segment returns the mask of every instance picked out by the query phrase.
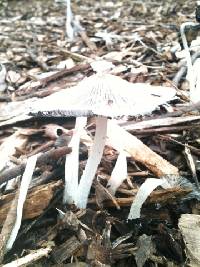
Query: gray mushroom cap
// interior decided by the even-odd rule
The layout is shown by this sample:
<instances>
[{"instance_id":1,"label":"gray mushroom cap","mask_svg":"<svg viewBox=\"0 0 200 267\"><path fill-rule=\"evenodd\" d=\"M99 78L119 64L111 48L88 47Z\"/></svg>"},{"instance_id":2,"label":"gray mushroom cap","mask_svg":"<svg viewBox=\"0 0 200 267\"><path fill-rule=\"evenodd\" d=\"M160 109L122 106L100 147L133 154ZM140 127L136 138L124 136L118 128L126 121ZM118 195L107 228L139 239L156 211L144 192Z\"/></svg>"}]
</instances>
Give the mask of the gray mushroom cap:
<instances>
[{"instance_id":1,"label":"gray mushroom cap","mask_svg":"<svg viewBox=\"0 0 200 267\"><path fill-rule=\"evenodd\" d=\"M95 115L108 117L133 116L146 114L151 112L160 105L165 103L173 98L176 93L175 89L169 87L157 86L152 86L147 84L139 83L134 84L124 80L119 77L109 74L95 74L87 78L84 78L78 85L72 88L63 90L37 102L30 112L31 115L42 116L65 117L91 116Z\"/></svg>"}]
</instances>

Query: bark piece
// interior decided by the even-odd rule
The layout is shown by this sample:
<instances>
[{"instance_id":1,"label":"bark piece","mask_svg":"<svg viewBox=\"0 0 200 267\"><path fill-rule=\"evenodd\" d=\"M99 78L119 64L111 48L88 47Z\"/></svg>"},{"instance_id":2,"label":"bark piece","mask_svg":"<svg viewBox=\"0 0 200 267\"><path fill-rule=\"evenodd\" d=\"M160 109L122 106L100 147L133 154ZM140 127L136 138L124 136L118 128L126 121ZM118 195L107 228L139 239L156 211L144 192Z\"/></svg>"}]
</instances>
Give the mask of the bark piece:
<instances>
[{"instance_id":1,"label":"bark piece","mask_svg":"<svg viewBox=\"0 0 200 267\"><path fill-rule=\"evenodd\" d=\"M73 236L70 238L65 242L61 245L55 248L52 252L53 257L56 263L59 264L60 264L65 260L69 258L75 253L78 251L81 245L81 244L78 239L74 236Z\"/></svg>"},{"instance_id":2,"label":"bark piece","mask_svg":"<svg viewBox=\"0 0 200 267\"><path fill-rule=\"evenodd\" d=\"M19 194L19 191L17 191L11 203L9 203L8 207L8 211L5 222L4 223L0 236L0 264L2 263L4 256L6 252L6 245L8 240L10 236L10 232L11 232L16 219L16 214L17 202Z\"/></svg>"},{"instance_id":3,"label":"bark piece","mask_svg":"<svg viewBox=\"0 0 200 267\"><path fill-rule=\"evenodd\" d=\"M88 34L84 31L80 31L79 33L83 41L88 47L92 52L96 52L97 50L97 48L94 42L91 41L87 35Z\"/></svg>"},{"instance_id":4,"label":"bark piece","mask_svg":"<svg viewBox=\"0 0 200 267\"><path fill-rule=\"evenodd\" d=\"M162 190L159 190L152 192L147 200L148 203L170 203L176 200L185 196L193 190L190 188L185 188L175 187L173 188L166 189ZM135 198L135 197L125 197L123 198L116 198L116 200L119 206L121 207L126 206L130 206ZM113 201L106 199L104 202L104 207L111 207L115 206L113 203ZM94 199L90 199L88 203L94 203L97 201Z\"/></svg>"},{"instance_id":5,"label":"bark piece","mask_svg":"<svg viewBox=\"0 0 200 267\"><path fill-rule=\"evenodd\" d=\"M22 135L20 129L13 134L5 139L1 145L0 148L0 171L6 167L6 165L10 160L10 156L12 156L15 154L16 150L16 148L21 149L24 147L27 142L27 136Z\"/></svg>"},{"instance_id":6,"label":"bark piece","mask_svg":"<svg viewBox=\"0 0 200 267\"><path fill-rule=\"evenodd\" d=\"M186 249L186 254L190 261L187 266L198 267L200 266L200 215L190 214L183 214L179 220L179 228L181 231L185 243Z\"/></svg>"},{"instance_id":7,"label":"bark piece","mask_svg":"<svg viewBox=\"0 0 200 267\"><path fill-rule=\"evenodd\" d=\"M87 70L91 68L88 62L84 64L79 64L69 69L67 69L61 70L47 77L40 79L35 86L31 87L32 86L28 86L25 88L21 89L18 91L18 95L24 95L29 94L34 91L38 89L48 85L51 82L61 79L66 76L77 72L79 71L83 71Z\"/></svg>"},{"instance_id":8,"label":"bark piece","mask_svg":"<svg viewBox=\"0 0 200 267\"><path fill-rule=\"evenodd\" d=\"M145 263L149 258L152 253L153 255L154 249L153 243L152 241L152 237L144 234L141 236L140 236L137 242L137 245L138 249L136 253L135 258L137 265L137 267L143 267Z\"/></svg>"},{"instance_id":9,"label":"bark piece","mask_svg":"<svg viewBox=\"0 0 200 267\"><path fill-rule=\"evenodd\" d=\"M24 205L23 215L23 219L30 219L39 216L48 205L52 198L55 191L56 190L61 187L62 183L61 179L58 181L54 182L36 187L29 192L27 196L27 198ZM0 197L0 225L2 225L7 215L11 201L14 199L15 193L11 193Z\"/></svg>"},{"instance_id":10,"label":"bark piece","mask_svg":"<svg viewBox=\"0 0 200 267\"><path fill-rule=\"evenodd\" d=\"M146 120L139 122L130 122L122 123L121 126L125 129L131 132L135 130L139 130L150 129L154 127L169 126L183 124L189 123L196 122L200 120L200 116L193 116L175 117L170 117L175 114L172 113L172 114L169 113L167 118L163 117L154 119ZM176 115L179 116L179 115L180 114ZM189 110L189 107L188 108Z\"/></svg>"}]
</instances>

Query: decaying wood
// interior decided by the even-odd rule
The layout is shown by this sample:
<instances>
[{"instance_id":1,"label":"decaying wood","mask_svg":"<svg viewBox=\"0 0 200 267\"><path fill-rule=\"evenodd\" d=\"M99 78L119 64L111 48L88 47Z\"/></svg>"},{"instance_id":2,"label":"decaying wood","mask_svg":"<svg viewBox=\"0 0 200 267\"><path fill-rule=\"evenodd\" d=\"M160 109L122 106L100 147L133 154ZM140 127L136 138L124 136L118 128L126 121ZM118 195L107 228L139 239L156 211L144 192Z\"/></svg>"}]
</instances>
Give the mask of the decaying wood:
<instances>
[{"instance_id":1,"label":"decaying wood","mask_svg":"<svg viewBox=\"0 0 200 267\"><path fill-rule=\"evenodd\" d=\"M46 231L45 235L41 236L40 239L39 243L42 247L46 242L48 239L48 242L52 241L58 234L60 230L67 229L76 233L78 237L80 234L79 228L80 222L77 217L73 212L69 211L68 211L65 213L60 214L58 221L55 226L50 228ZM61 213L60 209L59 211L58 209L59 213Z\"/></svg>"},{"instance_id":2,"label":"decaying wood","mask_svg":"<svg viewBox=\"0 0 200 267\"><path fill-rule=\"evenodd\" d=\"M49 83L59 79L63 78L63 77L68 75L79 71L83 71L88 69L90 68L90 64L88 63L84 63L86 64L80 64L73 67L69 69L65 69L57 72L45 78L40 79L34 87L32 87L24 88L23 90L19 90L17 93L18 96L20 96L24 94L29 94L33 91L37 90L40 88L47 86Z\"/></svg>"},{"instance_id":3,"label":"decaying wood","mask_svg":"<svg viewBox=\"0 0 200 267\"><path fill-rule=\"evenodd\" d=\"M84 43L89 47L92 52L98 51L97 50L97 48L94 42L91 41L88 37L86 32L84 31L80 31L79 33Z\"/></svg>"},{"instance_id":4,"label":"decaying wood","mask_svg":"<svg viewBox=\"0 0 200 267\"><path fill-rule=\"evenodd\" d=\"M53 267L90 267L87 263L81 262L72 262L74 263L61 264L57 264L50 266Z\"/></svg>"},{"instance_id":5,"label":"decaying wood","mask_svg":"<svg viewBox=\"0 0 200 267\"><path fill-rule=\"evenodd\" d=\"M155 250L152 239L152 236L148 236L144 234L141 236L140 236L136 244L138 249L137 249L135 257L136 262L138 267L141 266L141 267L144 266L145 262L150 258L150 256L154 254Z\"/></svg>"},{"instance_id":6,"label":"decaying wood","mask_svg":"<svg viewBox=\"0 0 200 267\"><path fill-rule=\"evenodd\" d=\"M190 150L189 147L185 146L184 154L185 154L187 164L192 174L193 179L199 191L200 188L199 181L198 182L197 172L194 160Z\"/></svg>"},{"instance_id":7,"label":"decaying wood","mask_svg":"<svg viewBox=\"0 0 200 267\"><path fill-rule=\"evenodd\" d=\"M178 169L160 156L154 152L148 147L145 145L138 139L116 124L109 121L108 128L107 132L108 142L113 148L118 149L120 145L127 152L128 152L133 159L143 164L157 176L160 177L167 175L173 175L178 176Z\"/></svg>"},{"instance_id":8,"label":"decaying wood","mask_svg":"<svg viewBox=\"0 0 200 267\"><path fill-rule=\"evenodd\" d=\"M60 264L65 260L71 257L80 249L81 245L80 241L78 240L76 236L73 236L70 238L65 242L61 245L53 249L52 253L53 259L54 259L56 263Z\"/></svg>"},{"instance_id":9,"label":"decaying wood","mask_svg":"<svg viewBox=\"0 0 200 267\"><path fill-rule=\"evenodd\" d=\"M7 163L10 161L10 157L14 155L16 153L16 149L23 149L28 140L27 136L24 136L20 130L18 130L10 136L6 138L0 146L0 171L1 171L5 168Z\"/></svg>"},{"instance_id":10,"label":"decaying wood","mask_svg":"<svg viewBox=\"0 0 200 267\"><path fill-rule=\"evenodd\" d=\"M35 165L40 166L41 166L45 164L51 164L52 162L57 160L63 156L71 152L71 148L67 147L59 147L61 148L53 149L51 150L42 154L38 157L37 164ZM25 168L26 164L26 162L25 162L20 165L12 168L5 171L0 174L0 184L4 183L5 182L22 174Z\"/></svg>"},{"instance_id":11,"label":"decaying wood","mask_svg":"<svg viewBox=\"0 0 200 267\"><path fill-rule=\"evenodd\" d=\"M176 117L175 118L168 116L170 117L164 118L159 118L141 121L142 122L128 122L124 124L122 124L122 127L126 130L130 131L139 130L149 129L155 127L170 126L174 125L185 124L191 122L197 122L200 120L200 116L194 116Z\"/></svg>"},{"instance_id":12,"label":"decaying wood","mask_svg":"<svg viewBox=\"0 0 200 267\"><path fill-rule=\"evenodd\" d=\"M170 261L164 257L159 256L155 255L150 255L150 257L151 261L152 261L156 264L162 264L170 267L171 266L175 267L179 267L181 266L176 264L172 261Z\"/></svg>"},{"instance_id":13,"label":"decaying wood","mask_svg":"<svg viewBox=\"0 0 200 267\"><path fill-rule=\"evenodd\" d=\"M200 265L200 215L190 214L183 214L179 220L179 228L181 231L185 243L186 249L186 255L189 261L188 263L187 261L187 266L195 267L199 267Z\"/></svg>"},{"instance_id":14,"label":"decaying wood","mask_svg":"<svg viewBox=\"0 0 200 267\"><path fill-rule=\"evenodd\" d=\"M32 62L36 62L38 66L40 66L42 70L47 71L51 70L50 69L47 65L46 63L39 59L37 55L33 54L35 53L29 49L27 49L27 52L32 60L34 61Z\"/></svg>"},{"instance_id":15,"label":"decaying wood","mask_svg":"<svg viewBox=\"0 0 200 267\"><path fill-rule=\"evenodd\" d=\"M80 64L73 67L69 69L65 69L57 72L45 78L40 79L36 82L29 82L27 86L23 86L20 90L18 90L15 97L15 101L5 104L5 102L2 110L1 108L0 115L0 127L7 126L21 121L25 121L30 120L31 117L28 114L32 105L37 101L37 97L47 96L52 93L60 90L67 87L75 85L77 82L67 85L65 80L61 78L74 73L81 71L89 70L91 68L89 62L84 64ZM41 88L43 88L42 92L36 91ZM58 79L60 79L58 83L54 82ZM45 86L46 90L43 90ZM25 99L22 99L24 95ZM50 85L53 84L53 86ZM23 100L24 101L18 101Z\"/></svg>"},{"instance_id":16,"label":"decaying wood","mask_svg":"<svg viewBox=\"0 0 200 267\"><path fill-rule=\"evenodd\" d=\"M115 198L102 184L97 181L96 183L95 190L95 196L97 205L101 208L103 208L103 203L106 199L110 199L116 207L118 209L120 209L120 207L115 199Z\"/></svg>"},{"instance_id":17,"label":"decaying wood","mask_svg":"<svg viewBox=\"0 0 200 267\"><path fill-rule=\"evenodd\" d=\"M41 185L37 187L32 189L30 193L29 192L26 201L24 205L24 209L23 218L26 219L34 218L38 216L46 209L54 195L55 191L62 187L62 181L60 180L58 180L45 185Z\"/></svg>"},{"instance_id":18,"label":"decaying wood","mask_svg":"<svg viewBox=\"0 0 200 267\"><path fill-rule=\"evenodd\" d=\"M16 219L17 207L17 203L19 194L19 190L18 190L13 197L13 199L7 203L7 211L3 220L4 222L3 227L1 231L0 238L0 264L1 264L4 258L4 256L6 252L6 246L8 239L9 241L10 234L15 223ZM1 213L1 209L0 211ZM5 222L4 220L5 218Z\"/></svg>"},{"instance_id":19,"label":"decaying wood","mask_svg":"<svg viewBox=\"0 0 200 267\"><path fill-rule=\"evenodd\" d=\"M173 188L172 188L161 190L157 190L152 192L147 200L147 203L171 203L175 201L180 198L181 198L185 196L193 190L189 188L185 188L175 187ZM135 198L135 196L132 197L128 196L130 197L118 198L115 199L119 206L121 207L126 206L130 206L134 200ZM115 206L113 203L113 201L106 199L103 204L105 208L106 207L111 207ZM87 203L94 203L97 201L94 199L89 199L89 202ZM134 191L136 195L137 192Z\"/></svg>"},{"instance_id":20,"label":"decaying wood","mask_svg":"<svg viewBox=\"0 0 200 267\"><path fill-rule=\"evenodd\" d=\"M88 247L87 254L87 258L89 262L90 262L92 266L97 266L101 264L104 266L110 266L111 260L111 247L109 238L108 236L108 240L103 240L102 241L103 237L97 236L95 238L94 236ZM109 234L108 235L109 237Z\"/></svg>"},{"instance_id":21,"label":"decaying wood","mask_svg":"<svg viewBox=\"0 0 200 267\"><path fill-rule=\"evenodd\" d=\"M27 198L24 205L23 215L23 219L29 219L34 218L38 216L46 209L50 202L54 194L54 192L62 186L62 182L60 179L59 181L55 181L48 184L41 185L34 188L30 191L28 193ZM14 198L15 197L15 193L9 193L11 194L4 195L0 197L0 225L2 225L5 220L8 213L9 207L11 202Z\"/></svg>"},{"instance_id":22,"label":"decaying wood","mask_svg":"<svg viewBox=\"0 0 200 267\"><path fill-rule=\"evenodd\" d=\"M134 130L133 130L128 131L135 135L140 136L148 136L154 134L169 134L173 132L174 133L182 133L184 131L196 129L200 128L198 124L193 124L188 125L174 126L159 127L147 129L143 129L139 130L140 129Z\"/></svg>"},{"instance_id":23,"label":"decaying wood","mask_svg":"<svg viewBox=\"0 0 200 267\"><path fill-rule=\"evenodd\" d=\"M48 248L43 248L33 251L29 254L23 257L11 262L2 266L7 267L22 267L29 266L26 264L32 264L36 261L43 257L48 257L48 255L51 251L51 248L47 247Z\"/></svg>"}]
</instances>

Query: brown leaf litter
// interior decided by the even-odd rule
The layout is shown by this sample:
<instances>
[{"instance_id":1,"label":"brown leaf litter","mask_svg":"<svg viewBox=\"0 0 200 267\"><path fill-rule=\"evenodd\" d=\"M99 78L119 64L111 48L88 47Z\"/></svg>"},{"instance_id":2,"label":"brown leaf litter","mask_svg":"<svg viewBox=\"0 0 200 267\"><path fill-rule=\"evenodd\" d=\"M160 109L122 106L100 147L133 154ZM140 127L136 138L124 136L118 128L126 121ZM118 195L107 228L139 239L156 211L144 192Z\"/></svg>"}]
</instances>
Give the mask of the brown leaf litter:
<instances>
[{"instance_id":1,"label":"brown leaf litter","mask_svg":"<svg viewBox=\"0 0 200 267\"><path fill-rule=\"evenodd\" d=\"M73 13L83 29L76 32L74 41L67 39L65 31L66 5L63 1L9 1L3 0L0 4L0 65L0 121L0 228L0 260L3 266L171 266L199 266L198 249L199 191L198 187L199 171L199 113L200 107L199 103L189 103L188 84L185 80L186 64L179 52L179 26L187 20L195 21L195 3L179 1L111 1L71 0ZM176 88L177 96L170 104L160 107L149 115L121 118L118 125L111 127L107 134L107 142L101 163L98 168L96 178L92 186L86 209L79 209L74 205L62 204L65 156L73 150L68 146L74 131L74 119L66 118L35 118L28 116L29 107L34 105L38 100L76 85L84 78L95 74L90 64L97 57L113 63L114 67L110 73L133 83L139 82L172 87ZM7 252L6 243L16 218L16 209L21 177L26 166L27 157L39 153L37 163L24 205L22 224L13 248ZM141 218L127 221L128 211L141 185L146 179L154 177L161 178L169 173L180 182L171 188L158 188L152 192L142 207ZM113 196L108 189L107 185L118 157L119 139L127 154L128 175L117 190ZM88 157L95 128L94 120L88 119L86 131L81 140L79 155L79 177L83 171ZM193 63L199 56L198 46L192 50ZM198 28L191 38L198 38Z\"/></svg>"}]
</instances>

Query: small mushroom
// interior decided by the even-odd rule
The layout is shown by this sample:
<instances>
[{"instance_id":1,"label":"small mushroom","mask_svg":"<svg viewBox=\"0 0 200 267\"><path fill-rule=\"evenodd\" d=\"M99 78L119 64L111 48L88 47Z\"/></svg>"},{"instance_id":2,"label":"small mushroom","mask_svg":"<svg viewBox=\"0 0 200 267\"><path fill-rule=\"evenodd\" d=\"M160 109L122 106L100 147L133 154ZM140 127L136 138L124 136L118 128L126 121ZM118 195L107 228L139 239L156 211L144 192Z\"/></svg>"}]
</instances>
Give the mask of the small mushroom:
<instances>
[{"instance_id":1,"label":"small mushroom","mask_svg":"<svg viewBox=\"0 0 200 267\"><path fill-rule=\"evenodd\" d=\"M134 84L124 80L119 77L110 74L98 73L86 78L84 78L77 86L70 89L66 89L53 95L46 97L46 100L40 100L37 105L31 113L33 115L42 116L65 117L96 116L96 132L93 145L92 150L86 165L85 170L81 178L78 188L77 197L75 203L79 208L85 208L92 183L98 166L101 160L105 144L108 118L116 118L124 116L134 116L149 113L160 105L165 103L173 98L176 92L173 88L158 86L153 86L146 84Z\"/></svg>"}]
</instances>

